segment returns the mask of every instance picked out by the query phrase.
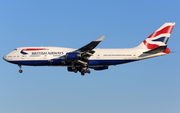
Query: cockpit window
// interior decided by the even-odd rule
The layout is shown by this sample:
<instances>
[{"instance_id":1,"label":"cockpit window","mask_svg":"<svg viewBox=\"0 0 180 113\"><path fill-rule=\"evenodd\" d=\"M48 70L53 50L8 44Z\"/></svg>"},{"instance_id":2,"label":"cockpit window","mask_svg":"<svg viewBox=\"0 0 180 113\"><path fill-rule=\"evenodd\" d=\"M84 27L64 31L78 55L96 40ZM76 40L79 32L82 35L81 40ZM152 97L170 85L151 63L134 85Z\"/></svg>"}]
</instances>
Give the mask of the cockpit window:
<instances>
[{"instance_id":1,"label":"cockpit window","mask_svg":"<svg viewBox=\"0 0 180 113\"><path fill-rule=\"evenodd\" d=\"M13 49L16 50L18 49Z\"/></svg>"}]
</instances>

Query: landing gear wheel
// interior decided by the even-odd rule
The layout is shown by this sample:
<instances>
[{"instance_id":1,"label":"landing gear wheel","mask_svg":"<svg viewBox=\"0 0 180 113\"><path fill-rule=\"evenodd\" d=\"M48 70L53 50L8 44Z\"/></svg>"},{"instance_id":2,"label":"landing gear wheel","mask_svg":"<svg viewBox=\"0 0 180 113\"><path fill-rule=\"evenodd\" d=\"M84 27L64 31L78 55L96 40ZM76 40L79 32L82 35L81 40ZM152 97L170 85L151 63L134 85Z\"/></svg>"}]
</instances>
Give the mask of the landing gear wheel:
<instances>
[{"instance_id":1,"label":"landing gear wheel","mask_svg":"<svg viewBox=\"0 0 180 113\"><path fill-rule=\"evenodd\" d=\"M87 70L86 73L90 74L91 73L90 70Z\"/></svg>"},{"instance_id":2,"label":"landing gear wheel","mask_svg":"<svg viewBox=\"0 0 180 113\"><path fill-rule=\"evenodd\" d=\"M79 71L75 70L74 69L74 73L77 73Z\"/></svg>"},{"instance_id":3,"label":"landing gear wheel","mask_svg":"<svg viewBox=\"0 0 180 113\"><path fill-rule=\"evenodd\" d=\"M21 68L23 67L20 65L18 65L20 69L19 68L19 73L22 73L23 71Z\"/></svg>"},{"instance_id":4,"label":"landing gear wheel","mask_svg":"<svg viewBox=\"0 0 180 113\"><path fill-rule=\"evenodd\" d=\"M81 75L84 76L86 74L83 72L81 72Z\"/></svg>"},{"instance_id":5,"label":"landing gear wheel","mask_svg":"<svg viewBox=\"0 0 180 113\"><path fill-rule=\"evenodd\" d=\"M19 73L22 73L23 71L24 70L19 70Z\"/></svg>"}]
</instances>

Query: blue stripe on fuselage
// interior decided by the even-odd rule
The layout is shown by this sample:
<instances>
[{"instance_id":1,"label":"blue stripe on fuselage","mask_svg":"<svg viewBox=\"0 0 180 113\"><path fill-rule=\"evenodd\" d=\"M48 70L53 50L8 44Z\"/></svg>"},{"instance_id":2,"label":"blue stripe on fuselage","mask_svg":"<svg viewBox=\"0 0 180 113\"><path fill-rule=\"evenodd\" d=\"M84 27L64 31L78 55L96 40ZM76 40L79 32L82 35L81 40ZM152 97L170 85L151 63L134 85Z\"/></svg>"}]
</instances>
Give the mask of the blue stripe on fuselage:
<instances>
[{"instance_id":1,"label":"blue stripe on fuselage","mask_svg":"<svg viewBox=\"0 0 180 113\"><path fill-rule=\"evenodd\" d=\"M63 62L63 60L57 59L53 59L51 60L36 60L20 61L10 61L8 62L21 65L36 66L65 66L70 65L72 64L68 64L64 65ZM137 61L135 60L128 59L124 60L90 60L89 63L90 67L92 65L114 65L126 63L134 61Z\"/></svg>"}]
</instances>

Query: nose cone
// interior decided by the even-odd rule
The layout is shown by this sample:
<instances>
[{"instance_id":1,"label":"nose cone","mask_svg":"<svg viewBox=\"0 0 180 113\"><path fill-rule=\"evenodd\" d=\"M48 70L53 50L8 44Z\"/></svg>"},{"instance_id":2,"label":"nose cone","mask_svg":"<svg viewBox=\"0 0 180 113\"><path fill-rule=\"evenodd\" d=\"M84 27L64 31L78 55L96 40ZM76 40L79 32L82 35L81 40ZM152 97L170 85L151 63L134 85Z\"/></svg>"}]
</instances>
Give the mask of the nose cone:
<instances>
[{"instance_id":1,"label":"nose cone","mask_svg":"<svg viewBox=\"0 0 180 113\"><path fill-rule=\"evenodd\" d=\"M3 58L5 61L8 61L6 54Z\"/></svg>"}]
</instances>

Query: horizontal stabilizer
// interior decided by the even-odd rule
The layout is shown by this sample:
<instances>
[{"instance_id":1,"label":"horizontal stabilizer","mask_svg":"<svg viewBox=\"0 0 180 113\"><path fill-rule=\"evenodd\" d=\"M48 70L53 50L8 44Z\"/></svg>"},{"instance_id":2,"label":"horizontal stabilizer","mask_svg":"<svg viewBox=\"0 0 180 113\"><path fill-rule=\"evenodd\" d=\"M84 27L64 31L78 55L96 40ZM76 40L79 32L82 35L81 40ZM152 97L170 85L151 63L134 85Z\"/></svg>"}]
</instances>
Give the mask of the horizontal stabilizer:
<instances>
[{"instance_id":1,"label":"horizontal stabilizer","mask_svg":"<svg viewBox=\"0 0 180 113\"><path fill-rule=\"evenodd\" d=\"M162 52L166 50L167 46L160 46L158 47L145 52L143 53L157 53Z\"/></svg>"}]
</instances>

